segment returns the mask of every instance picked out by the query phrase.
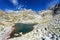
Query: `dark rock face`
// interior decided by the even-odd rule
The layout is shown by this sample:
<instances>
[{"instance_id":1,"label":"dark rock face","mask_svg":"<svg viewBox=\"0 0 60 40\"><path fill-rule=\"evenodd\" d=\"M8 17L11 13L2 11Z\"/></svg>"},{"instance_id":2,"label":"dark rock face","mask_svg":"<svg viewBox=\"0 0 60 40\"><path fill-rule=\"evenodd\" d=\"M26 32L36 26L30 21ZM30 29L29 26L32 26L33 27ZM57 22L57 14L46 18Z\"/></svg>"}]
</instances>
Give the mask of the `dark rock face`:
<instances>
[{"instance_id":1,"label":"dark rock face","mask_svg":"<svg viewBox=\"0 0 60 40\"><path fill-rule=\"evenodd\" d=\"M60 3L59 3L55 5L54 4L51 8L50 6L49 9L54 11L54 14L59 14L60 12Z\"/></svg>"}]
</instances>

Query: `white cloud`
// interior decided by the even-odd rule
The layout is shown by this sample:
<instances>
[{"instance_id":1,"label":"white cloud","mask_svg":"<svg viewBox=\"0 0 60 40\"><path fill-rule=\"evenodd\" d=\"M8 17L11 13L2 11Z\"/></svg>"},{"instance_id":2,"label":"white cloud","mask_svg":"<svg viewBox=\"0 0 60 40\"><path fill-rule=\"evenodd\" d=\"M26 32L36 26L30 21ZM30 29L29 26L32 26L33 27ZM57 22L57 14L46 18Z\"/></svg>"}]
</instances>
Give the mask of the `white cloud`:
<instances>
[{"instance_id":1,"label":"white cloud","mask_svg":"<svg viewBox=\"0 0 60 40\"><path fill-rule=\"evenodd\" d=\"M17 9L22 9L23 6L25 6L21 4L17 6Z\"/></svg>"},{"instance_id":2,"label":"white cloud","mask_svg":"<svg viewBox=\"0 0 60 40\"><path fill-rule=\"evenodd\" d=\"M18 0L10 0L11 3L16 6L16 9L23 9L21 8L25 5L19 4L18 6Z\"/></svg>"},{"instance_id":3,"label":"white cloud","mask_svg":"<svg viewBox=\"0 0 60 40\"><path fill-rule=\"evenodd\" d=\"M13 12L15 10L5 9L5 12Z\"/></svg>"},{"instance_id":4,"label":"white cloud","mask_svg":"<svg viewBox=\"0 0 60 40\"><path fill-rule=\"evenodd\" d=\"M18 0L10 0L14 5L18 5Z\"/></svg>"},{"instance_id":5,"label":"white cloud","mask_svg":"<svg viewBox=\"0 0 60 40\"><path fill-rule=\"evenodd\" d=\"M17 13L21 11L22 10L17 11L19 10L14 11L16 10L6 9L5 8L5 12L9 12L8 13L12 12Z\"/></svg>"},{"instance_id":6,"label":"white cloud","mask_svg":"<svg viewBox=\"0 0 60 40\"><path fill-rule=\"evenodd\" d=\"M47 5L48 8L52 6L54 7L56 4L60 3L60 0L52 0L54 1L50 2L51 3Z\"/></svg>"}]
</instances>

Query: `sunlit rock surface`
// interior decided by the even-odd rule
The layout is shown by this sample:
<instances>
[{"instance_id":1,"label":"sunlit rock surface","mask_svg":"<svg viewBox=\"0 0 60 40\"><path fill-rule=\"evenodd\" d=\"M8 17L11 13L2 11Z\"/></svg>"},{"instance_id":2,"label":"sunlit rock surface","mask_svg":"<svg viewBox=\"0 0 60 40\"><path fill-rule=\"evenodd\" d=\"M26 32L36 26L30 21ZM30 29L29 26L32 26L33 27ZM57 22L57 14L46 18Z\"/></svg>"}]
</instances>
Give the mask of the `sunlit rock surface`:
<instances>
[{"instance_id":1,"label":"sunlit rock surface","mask_svg":"<svg viewBox=\"0 0 60 40\"><path fill-rule=\"evenodd\" d=\"M0 11L0 40L60 40L60 13L55 15L53 14L55 14L53 10L46 10L40 11L37 13L31 10L22 10L16 13L14 12L6 12Z\"/></svg>"}]
</instances>

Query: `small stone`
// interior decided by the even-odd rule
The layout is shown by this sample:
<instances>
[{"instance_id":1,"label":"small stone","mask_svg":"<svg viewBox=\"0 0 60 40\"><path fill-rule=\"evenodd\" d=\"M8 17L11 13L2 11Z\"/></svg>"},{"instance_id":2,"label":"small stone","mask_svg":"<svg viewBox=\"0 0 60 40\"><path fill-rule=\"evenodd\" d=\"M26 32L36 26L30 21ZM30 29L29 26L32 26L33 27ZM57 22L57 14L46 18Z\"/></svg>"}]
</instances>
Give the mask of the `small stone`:
<instances>
[{"instance_id":1,"label":"small stone","mask_svg":"<svg viewBox=\"0 0 60 40\"><path fill-rule=\"evenodd\" d=\"M42 40L44 40L46 39L42 37Z\"/></svg>"},{"instance_id":2,"label":"small stone","mask_svg":"<svg viewBox=\"0 0 60 40\"><path fill-rule=\"evenodd\" d=\"M47 30L47 28L44 29Z\"/></svg>"}]
</instances>

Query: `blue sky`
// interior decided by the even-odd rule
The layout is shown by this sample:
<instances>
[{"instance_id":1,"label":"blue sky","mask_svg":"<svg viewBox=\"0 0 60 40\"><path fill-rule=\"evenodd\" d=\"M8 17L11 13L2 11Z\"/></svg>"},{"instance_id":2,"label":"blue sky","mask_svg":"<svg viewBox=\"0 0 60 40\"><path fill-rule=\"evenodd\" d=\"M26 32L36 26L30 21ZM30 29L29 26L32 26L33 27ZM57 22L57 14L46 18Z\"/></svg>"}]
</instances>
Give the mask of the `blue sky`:
<instances>
[{"instance_id":1,"label":"blue sky","mask_svg":"<svg viewBox=\"0 0 60 40\"><path fill-rule=\"evenodd\" d=\"M19 10L23 8L30 9L37 11L47 9L48 7L48 6L56 4L59 2L60 2L60 0L0 0L0 9L3 10Z\"/></svg>"}]
</instances>

